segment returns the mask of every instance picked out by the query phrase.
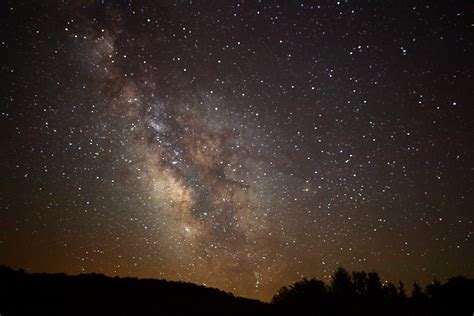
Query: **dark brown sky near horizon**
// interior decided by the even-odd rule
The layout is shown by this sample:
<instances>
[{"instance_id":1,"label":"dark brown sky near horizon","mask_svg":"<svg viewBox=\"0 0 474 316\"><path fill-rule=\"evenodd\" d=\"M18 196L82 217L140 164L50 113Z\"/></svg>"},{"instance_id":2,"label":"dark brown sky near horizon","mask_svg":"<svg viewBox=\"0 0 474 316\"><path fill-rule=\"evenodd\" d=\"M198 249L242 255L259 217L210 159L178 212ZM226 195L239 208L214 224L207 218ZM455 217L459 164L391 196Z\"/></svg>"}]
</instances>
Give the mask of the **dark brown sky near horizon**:
<instances>
[{"instance_id":1,"label":"dark brown sky near horizon","mask_svg":"<svg viewBox=\"0 0 474 316\"><path fill-rule=\"evenodd\" d=\"M231 1L103 1L6 1L0 10L1 100L0 263L33 272L100 273L111 275L163 278L204 284L247 297L269 300L279 288L308 276L327 280L340 264L350 270L378 271L385 281L425 282L461 274L474 277L473 208L474 115L472 90L474 6L466 1L396 3L336 1L315 2Z\"/></svg>"}]
</instances>

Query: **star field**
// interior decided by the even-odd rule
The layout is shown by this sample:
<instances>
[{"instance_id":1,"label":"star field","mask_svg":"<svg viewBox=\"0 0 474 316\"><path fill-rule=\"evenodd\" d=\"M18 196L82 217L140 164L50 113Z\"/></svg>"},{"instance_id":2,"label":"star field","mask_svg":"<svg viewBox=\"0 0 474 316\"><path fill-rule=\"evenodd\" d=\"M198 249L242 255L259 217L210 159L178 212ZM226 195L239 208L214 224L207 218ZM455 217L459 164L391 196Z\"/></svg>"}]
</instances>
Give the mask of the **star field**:
<instances>
[{"instance_id":1,"label":"star field","mask_svg":"<svg viewBox=\"0 0 474 316\"><path fill-rule=\"evenodd\" d=\"M77 273L89 272L187 281L214 287L243 296L268 300L280 287L308 276L327 280L339 264L351 270L377 270L385 279L427 282L458 274L474 275L472 164L474 151L472 75L473 38L472 5L462 2L397 4L383 3L361 5L348 1L278 3L262 1L249 2L61 1L52 3L7 1L2 10L0 47L2 56L1 117L0 263L32 271Z\"/></svg>"}]
</instances>

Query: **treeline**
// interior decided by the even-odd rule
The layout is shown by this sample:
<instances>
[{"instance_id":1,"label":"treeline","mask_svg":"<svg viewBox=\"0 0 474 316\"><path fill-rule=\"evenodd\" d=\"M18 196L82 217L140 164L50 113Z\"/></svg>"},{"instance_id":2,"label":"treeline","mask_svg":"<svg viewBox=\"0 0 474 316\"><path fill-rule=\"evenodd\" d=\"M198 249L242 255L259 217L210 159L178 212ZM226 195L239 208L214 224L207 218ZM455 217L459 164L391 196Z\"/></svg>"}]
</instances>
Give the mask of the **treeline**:
<instances>
[{"instance_id":1,"label":"treeline","mask_svg":"<svg viewBox=\"0 0 474 316\"><path fill-rule=\"evenodd\" d=\"M418 315L474 315L474 280L459 276L450 279L444 284L434 281L423 289L416 283L407 290L402 282L395 284L381 282L379 275L375 272L349 272L341 267L335 272L329 284L316 279L305 279L290 286L281 288L269 304L254 300L236 297L230 293L189 283L162 280L110 277L99 274L85 274L74 276L41 273L29 274L22 270L16 271L0 265L0 316L19 315L246 315Z\"/></svg>"},{"instance_id":2,"label":"treeline","mask_svg":"<svg viewBox=\"0 0 474 316\"><path fill-rule=\"evenodd\" d=\"M0 316L23 315L59 315L63 316L78 315L84 316L95 315L228 315L269 315L269 305L256 300L237 297L223 291L190 283L151 279L109 277L102 274L83 274L75 276L69 276L65 274L54 274L40 273L28 274L22 270L16 271L4 266L0 266Z\"/></svg>"},{"instance_id":3,"label":"treeline","mask_svg":"<svg viewBox=\"0 0 474 316\"><path fill-rule=\"evenodd\" d=\"M332 277L330 284L326 285L323 281L315 279L304 279L288 287L284 287L272 298L272 305L277 306L279 310L288 315L297 314L320 315L470 315L474 315L474 280L460 276L451 278L444 285L435 280L424 288L415 282L409 293L401 280L397 285L387 282L382 282L377 272L349 272L340 266Z\"/></svg>"}]
</instances>

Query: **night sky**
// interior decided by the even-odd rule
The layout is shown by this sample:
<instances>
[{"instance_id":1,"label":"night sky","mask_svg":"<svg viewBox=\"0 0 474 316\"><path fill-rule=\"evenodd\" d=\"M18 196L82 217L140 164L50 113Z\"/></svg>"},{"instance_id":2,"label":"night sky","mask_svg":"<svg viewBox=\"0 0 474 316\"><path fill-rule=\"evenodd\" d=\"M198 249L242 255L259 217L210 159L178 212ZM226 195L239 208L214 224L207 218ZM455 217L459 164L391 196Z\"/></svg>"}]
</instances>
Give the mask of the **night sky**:
<instances>
[{"instance_id":1,"label":"night sky","mask_svg":"<svg viewBox=\"0 0 474 316\"><path fill-rule=\"evenodd\" d=\"M384 280L406 282L440 280L459 274L474 276L474 197L473 192L474 130L473 85L474 5L468 1L410 2L385 1L371 2L331 1L327 2L219 1L3 1L0 16L1 91L0 238L0 263L33 272L97 273L187 281L219 288L242 296L267 300L281 287L308 276L328 281L339 264L350 270L378 271Z\"/></svg>"}]
</instances>

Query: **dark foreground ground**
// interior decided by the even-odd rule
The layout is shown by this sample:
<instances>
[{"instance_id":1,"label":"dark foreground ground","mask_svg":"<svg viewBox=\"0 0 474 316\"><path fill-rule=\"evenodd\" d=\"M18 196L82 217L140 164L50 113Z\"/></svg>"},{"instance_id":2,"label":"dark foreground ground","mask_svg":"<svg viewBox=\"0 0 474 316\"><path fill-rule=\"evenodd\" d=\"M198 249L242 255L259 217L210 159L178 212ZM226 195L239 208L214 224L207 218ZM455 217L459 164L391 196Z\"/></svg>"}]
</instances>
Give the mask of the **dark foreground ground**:
<instances>
[{"instance_id":1,"label":"dark foreground ground","mask_svg":"<svg viewBox=\"0 0 474 316\"><path fill-rule=\"evenodd\" d=\"M461 277L452 278L444 284L435 281L424 290L415 285L410 298L406 296L402 282L397 287L392 284L381 284L377 273L354 272L350 274L341 268L335 272L330 287L319 280L303 280L288 287L283 287L274 297L271 304L249 299L235 297L231 294L219 290L182 282L171 282L163 280L109 277L97 274L86 274L75 276L70 276L63 274L28 274L21 270L17 271L0 265L0 316L17 315L470 315L474 315L474 280Z\"/></svg>"}]
</instances>

